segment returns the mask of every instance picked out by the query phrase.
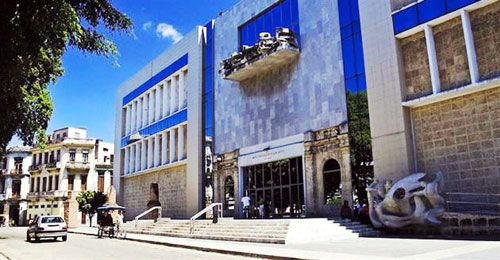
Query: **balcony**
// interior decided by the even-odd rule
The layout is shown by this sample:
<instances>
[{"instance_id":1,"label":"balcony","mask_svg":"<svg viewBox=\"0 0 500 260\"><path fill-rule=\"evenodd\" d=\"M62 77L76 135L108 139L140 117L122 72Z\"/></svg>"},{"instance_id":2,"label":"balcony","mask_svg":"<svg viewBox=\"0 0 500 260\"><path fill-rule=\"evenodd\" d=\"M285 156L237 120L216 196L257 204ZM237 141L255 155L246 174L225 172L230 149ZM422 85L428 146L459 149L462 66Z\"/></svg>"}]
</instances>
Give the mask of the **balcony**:
<instances>
[{"instance_id":1,"label":"balcony","mask_svg":"<svg viewBox=\"0 0 500 260\"><path fill-rule=\"evenodd\" d=\"M59 162L52 162L45 165L46 170L47 169L60 169L61 167L61 163Z\"/></svg>"},{"instance_id":2,"label":"balcony","mask_svg":"<svg viewBox=\"0 0 500 260\"><path fill-rule=\"evenodd\" d=\"M20 177L29 176L29 174L28 173L24 173L21 169L14 169L10 171L10 175L13 177Z\"/></svg>"},{"instance_id":3,"label":"balcony","mask_svg":"<svg viewBox=\"0 0 500 260\"><path fill-rule=\"evenodd\" d=\"M259 34L259 41L253 46L248 46L244 45L241 52L235 53L230 57L221 62L221 68L219 71L222 75L224 79L240 82L253 78L272 69L294 62L298 58L300 51L295 34L287 28L276 28L276 37L272 37L269 33L265 32Z\"/></svg>"},{"instance_id":4,"label":"balcony","mask_svg":"<svg viewBox=\"0 0 500 260\"><path fill-rule=\"evenodd\" d=\"M89 170L90 168L90 164L89 162L85 162L81 161L81 162L74 161L70 161L66 163L66 169L71 170Z\"/></svg>"},{"instance_id":5,"label":"balcony","mask_svg":"<svg viewBox=\"0 0 500 260\"><path fill-rule=\"evenodd\" d=\"M58 198L67 197L67 192L65 191L56 190L58 191L54 191L36 192L30 192L27 194L27 198L29 199L38 198Z\"/></svg>"},{"instance_id":6,"label":"balcony","mask_svg":"<svg viewBox=\"0 0 500 260\"><path fill-rule=\"evenodd\" d=\"M40 165L32 165L29 167L29 171L32 172L37 172L41 170L42 166Z\"/></svg>"}]
</instances>

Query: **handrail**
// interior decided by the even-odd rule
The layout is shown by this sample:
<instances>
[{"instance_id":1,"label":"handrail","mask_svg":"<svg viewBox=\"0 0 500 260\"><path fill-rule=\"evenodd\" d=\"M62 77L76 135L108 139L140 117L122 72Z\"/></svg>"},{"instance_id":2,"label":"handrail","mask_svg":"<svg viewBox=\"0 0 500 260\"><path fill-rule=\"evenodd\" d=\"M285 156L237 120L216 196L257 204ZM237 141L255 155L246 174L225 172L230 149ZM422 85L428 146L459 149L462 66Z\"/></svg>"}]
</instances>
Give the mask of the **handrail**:
<instances>
[{"instance_id":1,"label":"handrail","mask_svg":"<svg viewBox=\"0 0 500 260\"><path fill-rule=\"evenodd\" d=\"M153 207L149 209L135 217L135 228L137 228L139 218L140 218L149 213L153 211L154 210L158 210L159 213L158 218L161 218L161 214L162 210L161 206L157 206Z\"/></svg>"},{"instance_id":2,"label":"handrail","mask_svg":"<svg viewBox=\"0 0 500 260\"><path fill-rule=\"evenodd\" d=\"M218 218L222 218L223 216L223 214L222 203L213 203L208 206L190 218L190 233L194 232L193 231L194 225L194 221L204 214L208 212L210 210L212 210L212 213L215 207L218 207L217 215Z\"/></svg>"}]
</instances>

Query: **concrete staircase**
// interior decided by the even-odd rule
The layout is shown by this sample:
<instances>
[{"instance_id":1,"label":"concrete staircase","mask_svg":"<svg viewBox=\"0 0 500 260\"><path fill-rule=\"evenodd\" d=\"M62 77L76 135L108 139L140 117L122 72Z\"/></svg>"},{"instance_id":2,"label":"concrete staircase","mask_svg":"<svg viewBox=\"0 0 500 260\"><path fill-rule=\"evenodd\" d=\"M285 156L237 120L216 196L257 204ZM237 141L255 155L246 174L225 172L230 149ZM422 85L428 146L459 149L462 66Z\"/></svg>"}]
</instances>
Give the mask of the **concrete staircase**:
<instances>
[{"instance_id":1,"label":"concrete staircase","mask_svg":"<svg viewBox=\"0 0 500 260\"><path fill-rule=\"evenodd\" d=\"M346 219L334 219L333 222L349 230L354 233L358 234L359 237L377 237L381 235L381 231L375 230L372 226L364 224L362 224L359 222L353 221Z\"/></svg>"},{"instance_id":2,"label":"concrete staircase","mask_svg":"<svg viewBox=\"0 0 500 260\"><path fill-rule=\"evenodd\" d=\"M187 238L219 240L263 243L284 244L287 235L289 224L289 220L236 220L230 219L226 220L222 219L217 224L213 224L211 220L198 220L194 222L193 229L190 233L191 225L189 220L160 220L152 225L136 229L129 230L128 232L134 233L165 236Z\"/></svg>"},{"instance_id":3,"label":"concrete staircase","mask_svg":"<svg viewBox=\"0 0 500 260\"><path fill-rule=\"evenodd\" d=\"M354 238L359 236L366 237L378 236L380 232L366 225L361 224L357 222L352 222L344 220L329 220L325 218L313 219L277 219L241 220L229 218L219 219L219 223L213 224L211 220L198 220L194 222L192 233L190 220L180 220L160 219L155 223L151 223L134 228L132 225L127 226L128 232L132 233L163 236L186 238L218 240L261 243L282 244L294 244L324 241L331 241L350 238Z\"/></svg>"}]
</instances>

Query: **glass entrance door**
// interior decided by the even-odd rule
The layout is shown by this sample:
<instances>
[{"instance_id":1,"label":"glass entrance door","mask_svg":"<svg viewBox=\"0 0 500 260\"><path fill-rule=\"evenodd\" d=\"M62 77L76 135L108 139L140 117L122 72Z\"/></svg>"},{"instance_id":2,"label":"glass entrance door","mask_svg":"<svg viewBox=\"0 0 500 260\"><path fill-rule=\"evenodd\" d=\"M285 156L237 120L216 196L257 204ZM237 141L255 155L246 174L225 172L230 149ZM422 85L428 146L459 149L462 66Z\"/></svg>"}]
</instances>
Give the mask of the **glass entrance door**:
<instances>
[{"instance_id":1,"label":"glass entrance door","mask_svg":"<svg viewBox=\"0 0 500 260\"><path fill-rule=\"evenodd\" d=\"M252 209L251 215L254 217L274 218L289 217L301 217L305 216L304 190L304 186L302 166L302 157L287 159L263 164L246 167L244 168L245 180L245 192L247 192L251 200Z\"/></svg>"}]
</instances>

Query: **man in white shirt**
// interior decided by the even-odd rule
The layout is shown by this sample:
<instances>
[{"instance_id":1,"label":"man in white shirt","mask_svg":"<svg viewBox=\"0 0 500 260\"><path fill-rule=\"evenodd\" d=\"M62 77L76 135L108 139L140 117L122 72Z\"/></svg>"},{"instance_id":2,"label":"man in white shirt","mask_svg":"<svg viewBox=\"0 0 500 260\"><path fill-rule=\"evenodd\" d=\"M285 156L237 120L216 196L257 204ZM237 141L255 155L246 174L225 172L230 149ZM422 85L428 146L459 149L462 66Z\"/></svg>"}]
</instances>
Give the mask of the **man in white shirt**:
<instances>
[{"instance_id":1,"label":"man in white shirt","mask_svg":"<svg viewBox=\"0 0 500 260\"><path fill-rule=\"evenodd\" d=\"M244 218L249 218L249 212L250 204L251 200L249 196L248 197L248 192L246 192L244 197L242 197L241 201L243 205L243 210Z\"/></svg>"}]
</instances>

